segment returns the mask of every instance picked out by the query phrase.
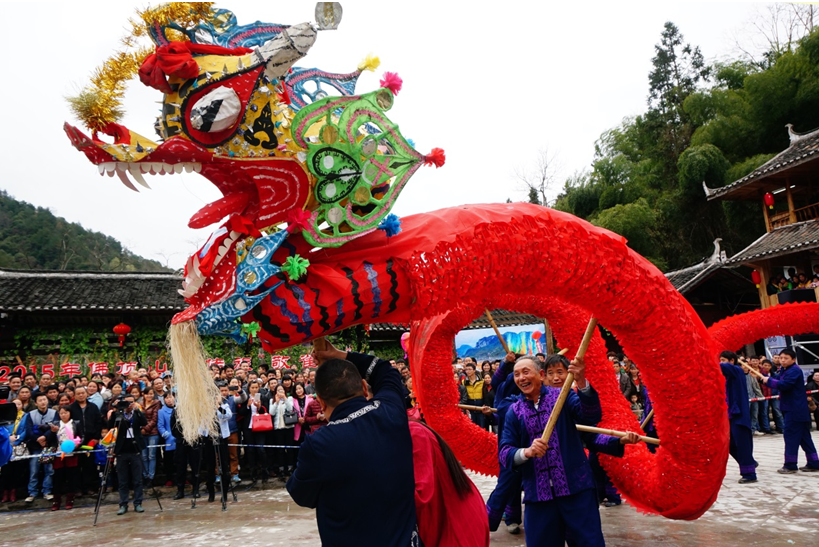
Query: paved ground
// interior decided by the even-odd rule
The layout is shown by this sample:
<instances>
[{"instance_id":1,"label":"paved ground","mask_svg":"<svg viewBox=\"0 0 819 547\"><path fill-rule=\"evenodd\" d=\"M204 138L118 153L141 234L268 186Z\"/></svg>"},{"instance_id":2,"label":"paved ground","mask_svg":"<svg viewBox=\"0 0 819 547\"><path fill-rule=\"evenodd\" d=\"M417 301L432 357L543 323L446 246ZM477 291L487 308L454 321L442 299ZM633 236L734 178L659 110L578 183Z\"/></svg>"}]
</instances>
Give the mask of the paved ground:
<instances>
[{"instance_id":1,"label":"paved ground","mask_svg":"<svg viewBox=\"0 0 819 547\"><path fill-rule=\"evenodd\" d=\"M305 510L293 504L280 482L271 481L266 489L239 493L239 503L229 503L227 514L223 513L219 504L200 503L198 509L190 510L190 500L173 501L169 498L170 490L164 490L164 511L160 513L156 500L145 501L146 512L140 515L131 511L121 518L115 515L116 505L104 505L97 528L92 527L93 507L79 505L73 510L53 513L44 508L0 513L0 545L20 545L35 538L53 545L136 545L172 541L179 547L212 546L247 546L264 545L319 546L313 511ZM782 464L783 444L781 436L755 437L755 456L760 463L758 484L737 485L738 469L734 460L729 460L727 477L716 503L704 516L694 522L682 522L640 514L627 505L601 509L604 533L609 547L689 547L707 545L722 547L787 547L796 546L815 547L819 542L819 474L778 475L776 471ZM510 535L503 529L492 534L492 546L524 546L524 537ZM494 486L493 480L475 475L474 480L486 498ZM814 432L814 440L819 446L819 433ZM108 502L115 503L115 495L109 495Z\"/></svg>"}]
</instances>

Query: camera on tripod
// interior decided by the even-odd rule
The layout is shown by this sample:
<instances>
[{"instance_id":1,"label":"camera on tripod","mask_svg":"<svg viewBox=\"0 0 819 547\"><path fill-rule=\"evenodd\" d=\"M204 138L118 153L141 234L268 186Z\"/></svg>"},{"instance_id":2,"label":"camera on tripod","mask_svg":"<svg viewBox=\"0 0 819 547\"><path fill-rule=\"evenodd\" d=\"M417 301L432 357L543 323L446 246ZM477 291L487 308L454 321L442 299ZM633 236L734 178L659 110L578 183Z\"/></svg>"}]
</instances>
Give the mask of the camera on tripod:
<instances>
[{"instance_id":1,"label":"camera on tripod","mask_svg":"<svg viewBox=\"0 0 819 547\"><path fill-rule=\"evenodd\" d=\"M117 400L115 404L115 409L118 411L125 411L130 407L131 403L131 402L125 400L124 401L125 397L121 395Z\"/></svg>"}]
</instances>

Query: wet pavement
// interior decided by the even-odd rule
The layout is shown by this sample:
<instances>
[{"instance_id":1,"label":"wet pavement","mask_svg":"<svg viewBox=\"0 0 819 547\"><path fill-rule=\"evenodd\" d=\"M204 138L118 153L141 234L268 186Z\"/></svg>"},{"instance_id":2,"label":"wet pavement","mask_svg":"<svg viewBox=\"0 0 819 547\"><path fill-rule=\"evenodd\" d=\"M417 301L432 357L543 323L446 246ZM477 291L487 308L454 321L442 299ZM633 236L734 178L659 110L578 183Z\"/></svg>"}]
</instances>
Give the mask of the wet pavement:
<instances>
[{"instance_id":1,"label":"wet pavement","mask_svg":"<svg viewBox=\"0 0 819 547\"><path fill-rule=\"evenodd\" d=\"M301 508L292 503L281 481L270 481L265 488L246 491L242 485L237 490L238 502L229 502L227 512L222 512L221 505L200 499L196 509L190 509L190 499L171 501L173 490L163 488L162 513L155 500L146 497L144 514L137 514L131 509L125 516L116 516L116 493L108 494L96 527L92 527L93 509L91 498L80 498L72 511L50 512L39 499L35 506L43 509L0 512L0 545L20 545L33 539L66 546L85 544L99 546L154 544L171 541L178 547L211 546L313 546L320 545L313 511ZM819 473L777 474L783 458L783 440L781 435L754 438L759 480L757 484L739 485L738 465L730 458L725 481L717 501L703 517L694 522L676 521L638 513L626 504L617 507L600 508L607 545L617 547L689 547L707 545L722 547L782 547L819 545ZM524 535L508 535L503 524L500 531L491 534L491 546L524 546ZM485 498L494 486L494 478L472 476ZM819 446L819 433L813 432L814 441ZM804 464L804 454L800 454L800 466Z\"/></svg>"}]
</instances>

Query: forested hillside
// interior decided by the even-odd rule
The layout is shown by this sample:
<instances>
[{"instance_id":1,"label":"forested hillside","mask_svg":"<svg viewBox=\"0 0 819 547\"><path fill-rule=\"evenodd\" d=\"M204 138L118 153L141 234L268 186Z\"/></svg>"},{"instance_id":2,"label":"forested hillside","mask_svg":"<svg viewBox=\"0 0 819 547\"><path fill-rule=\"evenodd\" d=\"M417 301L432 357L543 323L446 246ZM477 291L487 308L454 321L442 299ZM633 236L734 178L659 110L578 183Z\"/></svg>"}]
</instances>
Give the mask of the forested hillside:
<instances>
[{"instance_id":1,"label":"forested hillside","mask_svg":"<svg viewBox=\"0 0 819 547\"><path fill-rule=\"evenodd\" d=\"M158 262L134 255L113 238L87 230L78 224L68 222L64 219L53 215L49 210L16 200L0 190L0 268L51 270L143 271L170 271Z\"/></svg>"},{"instance_id":2,"label":"forested hillside","mask_svg":"<svg viewBox=\"0 0 819 547\"><path fill-rule=\"evenodd\" d=\"M653 68L648 78L647 111L602 134L597 143L591 169L568 179L554 207L569 212L628 237L630 246L664 270L686 266L711 254L713 240L720 236L730 257L765 232L760 203L706 201L702 185L717 188L742 177L789 146L787 123L800 133L819 127L819 30L814 33L812 19L806 23L804 37L785 43L770 41L770 50L757 60L744 57L707 64L699 48L686 42L679 28L667 22L655 50Z\"/></svg>"}]
</instances>

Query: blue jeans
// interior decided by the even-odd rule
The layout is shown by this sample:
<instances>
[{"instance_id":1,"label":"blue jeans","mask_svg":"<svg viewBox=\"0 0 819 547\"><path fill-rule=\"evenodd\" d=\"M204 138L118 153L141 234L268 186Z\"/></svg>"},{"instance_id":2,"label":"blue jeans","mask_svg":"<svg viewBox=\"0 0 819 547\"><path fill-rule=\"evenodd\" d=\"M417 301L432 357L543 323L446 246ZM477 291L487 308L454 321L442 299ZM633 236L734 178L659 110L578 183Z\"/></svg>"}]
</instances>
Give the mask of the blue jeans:
<instances>
[{"instance_id":1,"label":"blue jeans","mask_svg":"<svg viewBox=\"0 0 819 547\"><path fill-rule=\"evenodd\" d=\"M143 463L143 477L149 479L154 479L156 468L156 461L157 445L159 445L159 435L144 436L147 447L143 449L141 455Z\"/></svg>"},{"instance_id":2,"label":"blue jeans","mask_svg":"<svg viewBox=\"0 0 819 547\"><path fill-rule=\"evenodd\" d=\"M759 405L759 401L749 402L750 408L751 426L751 430L755 432L755 431L759 431L758 409Z\"/></svg>"},{"instance_id":3,"label":"blue jeans","mask_svg":"<svg viewBox=\"0 0 819 547\"><path fill-rule=\"evenodd\" d=\"M771 433L770 423L770 419L768 413L768 400L757 401L758 407L758 416L759 426L760 430L766 433Z\"/></svg>"},{"instance_id":4,"label":"blue jeans","mask_svg":"<svg viewBox=\"0 0 819 547\"><path fill-rule=\"evenodd\" d=\"M780 432L784 432L784 426L783 415L780 409L779 403L779 399L771 399L770 404L776 428Z\"/></svg>"},{"instance_id":5,"label":"blue jeans","mask_svg":"<svg viewBox=\"0 0 819 547\"><path fill-rule=\"evenodd\" d=\"M53 468L51 464L41 464L40 459L38 458L31 458L29 461L30 468L28 490L29 496L35 497L40 493L39 484L39 473L41 466L44 467L44 478L42 484L42 492L45 496L52 493Z\"/></svg>"}]
</instances>

